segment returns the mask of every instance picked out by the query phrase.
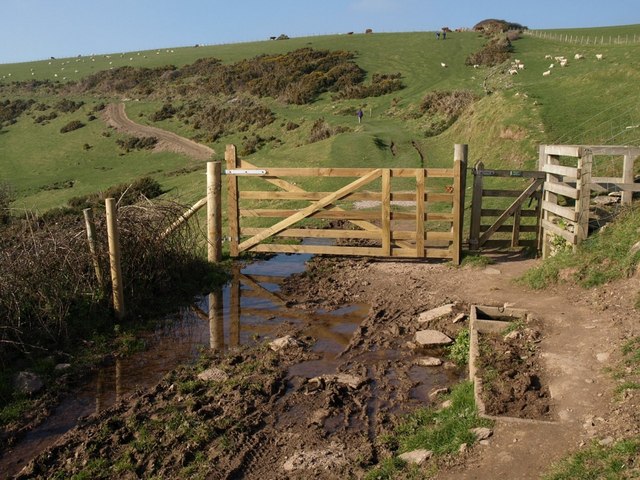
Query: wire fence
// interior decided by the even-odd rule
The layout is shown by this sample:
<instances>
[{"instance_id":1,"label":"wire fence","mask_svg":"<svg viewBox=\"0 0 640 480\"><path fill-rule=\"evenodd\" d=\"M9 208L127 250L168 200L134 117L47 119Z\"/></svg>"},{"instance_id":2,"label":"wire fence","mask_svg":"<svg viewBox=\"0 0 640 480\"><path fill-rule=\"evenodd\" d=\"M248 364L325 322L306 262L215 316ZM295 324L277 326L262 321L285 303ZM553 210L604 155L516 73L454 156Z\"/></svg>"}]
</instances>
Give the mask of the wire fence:
<instances>
[{"instance_id":1,"label":"wire fence","mask_svg":"<svg viewBox=\"0 0 640 480\"><path fill-rule=\"evenodd\" d=\"M564 42L566 43L580 45L607 45L630 44L640 43L640 34L608 35L601 35L591 36L567 34L544 31L527 30L522 33L524 34L538 38Z\"/></svg>"}]
</instances>

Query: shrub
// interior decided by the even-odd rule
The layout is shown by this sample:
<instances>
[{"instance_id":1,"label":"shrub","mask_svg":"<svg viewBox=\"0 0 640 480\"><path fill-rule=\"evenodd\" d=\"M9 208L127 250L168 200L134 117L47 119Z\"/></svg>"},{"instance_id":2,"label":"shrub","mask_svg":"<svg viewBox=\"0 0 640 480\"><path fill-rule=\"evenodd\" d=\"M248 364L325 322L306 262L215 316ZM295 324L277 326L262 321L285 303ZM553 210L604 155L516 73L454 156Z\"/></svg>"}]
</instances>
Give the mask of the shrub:
<instances>
[{"instance_id":1,"label":"shrub","mask_svg":"<svg viewBox=\"0 0 640 480\"><path fill-rule=\"evenodd\" d=\"M60 133L68 133L68 132L76 130L85 126L85 124L78 120L73 120L68 123L60 129Z\"/></svg>"},{"instance_id":2,"label":"shrub","mask_svg":"<svg viewBox=\"0 0 640 480\"><path fill-rule=\"evenodd\" d=\"M162 106L161 109L153 113L150 118L152 121L156 122L171 118L177 113L177 109L173 107L171 103L167 103Z\"/></svg>"},{"instance_id":3,"label":"shrub","mask_svg":"<svg viewBox=\"0 0 640 480\"><path fill-rule=\"evenodd\" d=\"M9 223L11 219L10 210L10 204L13 199L13 192L11 188L8 184L4 183L0 183L0 225L5 225Z\"/></svg>"},{"instance_id":4,"label":"shrub","mask_svg":"<svg viewBox=\"0 0 640 480\"><path fill-rule=\"evenodd\" d=\"M475 64L492 67L502 63L508 59L513 49L511 42L506 36L501 36L493 39L484 45L482 49L469 55L465 60L465 64L470 66Z\"/></svg>"},{"instance_id":5,"label":"shrub","mask_svg":"<svg viewBox=\"0 0 640 480\"><path fill-rule=\"evenodd\" d=\"M309 139L309 143L313 143L329 138L334 134L329 124L322 118L318 118L313 124L310 131Z\"/></svg>"},{"instance_id":6,"label":"shrub","mask_svg":"<svg viewBox=\"0 0 640 480\"><path fill-rule=\"evenodd\" d=\"M134 204L141 198L152 199L157 197L163 193L162 187L156 180L151 177L142 177L129 184L121 184L113 186L104 191L82 196L73 197L68 202L69 206L78 210L91 207L102 207L106 198L116 198L121 206Z\"/></svg>"},{"instance_id":7,"label":"shrub","mask_svg":"<svg viewBox=\"0 0 640 480\"><path fill-rule=\"evenodd\" d=\"M0 101L0 127L4 124L8 125L15 123L16 120L36 102L33 100L27 100L17 99L15 100L8 100Z\"/></svg>"},{"instance_id":8,"label":"shrub","mask_svg":"<svg viewBox=\"0 0 640 480\"><path fill-rule=\"evenodd\" d=\"M117 139L116 142L121 148L127 152L134 150L153 149L158 142L158 137L141 137L129 136L123 139Z\"/></svg>"},{"instance_id":9,"label":"shrub","mask_svg":"<svg viewBox=\"0 0 640 480\"><path fill-rule=\"evenodd\" d=\"M464 110L476 100L475 94L468 90L458 90L456 91L437 91L429 92L423 99L419 107L422 114L427 116L428 122L426 126L427 135L436 135L441 133L445 130L461 115Z\"/></svg>"},{"instance_id":10,"label":"shrub","mask_svg":"<svg viewBox=\"0 0 640 480\"><path fill-rule=\"evenodd\" d=\"M345 86L343 90L334 97L339 98L359 99L369 97L375 97L384 95L404 88L404 84L402 82L400 73L395 73L393 74L373 74L371 83L369 85L353 84Z\"/></svg>"},{"instance_id":11,"label":"shrub","mask_svg":"<svg viewBox=\"0 0 640 480\"><path fill-rule=\"evenodd\" d=\"M71 100L67 99L63 99L55 104L54 108L59 111L65 113L72 113L79 109L80 107L84 105L84 101L75 102Z\"/></svg>"}]
</instances>

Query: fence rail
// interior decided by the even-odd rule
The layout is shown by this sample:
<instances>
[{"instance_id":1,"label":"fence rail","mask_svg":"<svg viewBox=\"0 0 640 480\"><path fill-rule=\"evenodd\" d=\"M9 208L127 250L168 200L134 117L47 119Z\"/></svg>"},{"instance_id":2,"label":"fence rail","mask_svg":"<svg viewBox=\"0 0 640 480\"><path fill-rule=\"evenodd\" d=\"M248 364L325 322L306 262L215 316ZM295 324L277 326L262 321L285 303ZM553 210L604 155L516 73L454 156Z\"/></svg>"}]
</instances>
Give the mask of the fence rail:
<instances>
[{"instance_id":1,"label":"fence rail","mask_svg":"<svg viewBox=\"0 0 640 480\"><path fill-rule=\"evenodd\" d=\"M568 43L578 45L622 45L640 43L640 34L608 35L597 35L591 36L567 34L545 31L527 30L522 34L538 38Z\"/></svg>"}]
</instances>

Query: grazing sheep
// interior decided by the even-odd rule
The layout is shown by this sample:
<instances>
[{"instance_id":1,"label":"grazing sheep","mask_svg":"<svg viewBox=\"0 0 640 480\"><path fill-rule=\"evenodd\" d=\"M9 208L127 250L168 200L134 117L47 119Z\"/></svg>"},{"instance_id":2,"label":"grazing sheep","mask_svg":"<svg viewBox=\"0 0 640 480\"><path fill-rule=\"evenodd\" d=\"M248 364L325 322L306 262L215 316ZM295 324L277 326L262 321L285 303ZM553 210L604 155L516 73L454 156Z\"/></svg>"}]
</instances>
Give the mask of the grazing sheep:
<instances>
[{"instance_id":1,"label":"grazing sheep","mask_svg":"<svg viewBox=\"0 0 640 480\"><path fill-rule=\"evenodd\" d=\"M542 73L544 74L541 75L545 76L549 76L551 73L551 71L549 70L546 71Z\"/></svg>"},{"instance_id":2,"label":"grazing sheep","mask_svg":"<svg viewBox=\"0 0 640 480\"><path fill-rule=\"evenodd\" d=\"M520 64L522 62L518 59L514 59L514 63L516 64Z\"/></svg>"},{"instance_id":3,"label":"grazing sheep","mask_svg":"<svg viewBox=\"0 0 640 480\"><path fill-rule=\"evenodd\" d=\"M521 63L518 64L518 69L521 70L523 70L525 67L525 65Z\"/></svg>"},{"instance_id":4,"label":"grazing sheep","mask_svg":"<svg viewBox=\"0 0 640 480\"><path fill-rule=\"evenodd\" d=\"M597 60L602 60L603 56L603 54L597 54L595 55Z\"/></svg>"},{"instance_id":5,"label":"grazing sheep","mask_svg":"<svg viewBox=\"0 0 640 480\"><path fill-rule=\"evenodd\" d=\"M545 54L545 59L552 59L553 57L551 55L547 54L546 56Z\"/></svg>"},{"instance_id":6,"label":"grazing sheep","mask_svg":"<svg viewBox=\"0 0 640 480\"><path fill-rule=\"evenodd\" d=\"M442 62L440 63L441 67L446 68L447 68L447 64Z\"/></svg>"},{"instance_id":7,"label":"grazing sheep","mask_svg":"<svg viewBox=\"0 0 640 480\"><path fill-rule=\"evenodd\" d=\"M577 60L584 59L584 55L576 53L574 56L574 59Z\"/></svg>"},{"instance_id":8,"label":"grazing sheep","mask_svg":"<svg viewBox=\"0 0 640 480\"><path fill-rule=\"evenodd\" d=\"M560 65L561 67L565 67L567 64L568 63L566 59L564 59L560 61Z\"/></svg>"},{"instance_id":9,"label":"grazing sheep","mask_svg":"<svg viewBox=\"0 0 640 480\"><path fill-rule=\"evenodd\" d=\"M554 64L552 64L554 63L550 64L548 68L550 69L554 68Z\"/></svg>"},{"instance_id":10,"label":"grazing sheep","mask_svg":"<svg viewBox=\"0 0 640 480\"><path fill-rule=\"evenodd\" d=\"M478 64L474 64L473 67L475 69L480 68L480 65Z\"/></svg>"},{"instance_id":11,"label":"grazing sheep","mask_svg":"<svg viewBox=\"0 0 640 480\"><path fill-rule=\"evenodd\" d=\"M517 69L513 68L509 70L508 71L509 75L517 75L519 73Z\"/></svg>"}]
</instances>

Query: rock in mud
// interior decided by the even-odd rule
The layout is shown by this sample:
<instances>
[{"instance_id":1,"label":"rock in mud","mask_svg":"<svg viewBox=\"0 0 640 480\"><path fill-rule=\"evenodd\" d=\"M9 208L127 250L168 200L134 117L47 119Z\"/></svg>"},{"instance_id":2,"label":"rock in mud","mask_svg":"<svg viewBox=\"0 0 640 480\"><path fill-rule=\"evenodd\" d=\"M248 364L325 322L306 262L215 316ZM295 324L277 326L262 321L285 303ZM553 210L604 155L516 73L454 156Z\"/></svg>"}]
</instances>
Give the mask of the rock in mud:
<instances>
[{"instance_id":1,"label":"rock in mud","mask_svg":"<svg viewBox=\"0 0 640 480\"><path fill-rule=\"evenodd\" d=\"M284 349L299 346L299 342L294 338L290 334L285 336L274 340L268 344L272 351L278 352Z\"/></svg>"},{"instance_id":2,"label":"rock in mud","mask_svg":"<svg viewBox=\"0 0 640 480\"><path fill-rule=\"evenodd\" d=\"M310 384L317 384L320 386L331 383L336 383L340 384L345 385L353 389L358 389L367 382L367 379L365 378L350 374L344 373L339 373L332 375L324 375L317 377L311 378L309 381Z\"/></svg>"},{"instance_id":3,"label":"rock in mud","mask_svg":"<svg viewBox=\"0 0 640 480\"><path fill-rule=\"evenodd\" d=\"M333 443L326 449L321 449L309 451L303 451L295 453L283 464L283 469L288 472L303 470L313 470L328 471L346 465L348 461L344 453L344 445Z\"/></svg>"},{"instance_id":4,"label":"rock in mud","mask_svg":"<svg viewBox=\"0 0 640 480\"><path fill-rule=\"evenodd\" d=\"M229 377L227 373L220 369L212 367L198 374L197 378L203 381L226 381Z\"/></svg>"},{"instance_id":5,"label":"rock in mud","mask_svg":"<svg viewBox=\"0 0 640 480\"><path fill-rule=\"evenodd\" d=\"M408 463L411 464L421 465L429 459L433 454L433 452L429 450L420 449L404 453L398 456L399 458Z\"/></svg>"},{"instance_id":6,"label":"rock in mud","mask_svg":"<svg viewBox=\"0 0 640 480\"><path fill-rule=\"evenodd\" d=\"M416 359L415 364L421 366L425 366L430 367L435 366L439 366L443 364L442 360L436 357L424 357L422 358Z\"/></svg>"},{"instance_id":7,"label":"rock in mud","mask_svg":"<svg viewBox=\"0 0 640 480\"><path fill-rule=\"evenodd\" d=\"M41 390L45 386L39 376L31 372L26 371L22 371L16 376L14 385L17 391L23 394L28 395L33 395Z\"/></svg>"},{"instance_id":8,"label":"rock in mud","mask_svg":"<svg viewBox=\"0 0 640 480\"><path fill-rule=\"evenodd\" d=\"M432 321L449 314L454 311L455 304L448 304L420 313L418 317L418 323L426 323Z\"/></svg>"},{"instance_id":9,"label":"rock in mud","mask_svg":"<svg viewBox=\"0 0 640 480\"><path fill-rule=\"evenodd\" d=\"M422 330L415 333L415 342L420 345L425 346L430 346L447 345L452 343L454 341L452 339L443 333L436 330Z\"/></svg>"}]
</instances>

